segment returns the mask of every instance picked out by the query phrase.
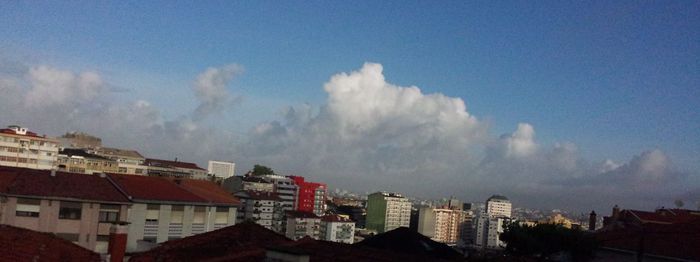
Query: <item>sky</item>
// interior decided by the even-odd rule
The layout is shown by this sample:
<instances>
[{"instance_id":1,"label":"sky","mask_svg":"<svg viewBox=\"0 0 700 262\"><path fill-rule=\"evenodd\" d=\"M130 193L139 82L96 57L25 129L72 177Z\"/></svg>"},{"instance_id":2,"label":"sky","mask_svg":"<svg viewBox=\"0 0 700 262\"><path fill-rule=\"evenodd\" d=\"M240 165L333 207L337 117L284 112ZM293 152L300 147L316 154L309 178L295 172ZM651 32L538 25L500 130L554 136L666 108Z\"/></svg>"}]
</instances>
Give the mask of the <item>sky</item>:
<instances>
[{"instance_id":1,"label":"sky","mask_svg":"<svg viewBox=\"0 0 700 262\"><path fill-rule=\"evenodd\" d=\"M422 198L458 197L465 201L483 201L492 194L504 194L519 206L608 211L612 205L650 209L683 199L689 207L700 207L700 5L695 1L544 1L535 3L523 1L400 1L361 1L350 3L343 1L176 1L75 1L19 2L0 2L0 125L21 124L37 132L57 136L69 131L82 131L101 137L106 145L135 149L150 157L191 161L205 167L208 159L235 161L239 175L257 163L267 165L281 173L299 175L355 192L396 191Z\"/></svg>"}]
</instances>

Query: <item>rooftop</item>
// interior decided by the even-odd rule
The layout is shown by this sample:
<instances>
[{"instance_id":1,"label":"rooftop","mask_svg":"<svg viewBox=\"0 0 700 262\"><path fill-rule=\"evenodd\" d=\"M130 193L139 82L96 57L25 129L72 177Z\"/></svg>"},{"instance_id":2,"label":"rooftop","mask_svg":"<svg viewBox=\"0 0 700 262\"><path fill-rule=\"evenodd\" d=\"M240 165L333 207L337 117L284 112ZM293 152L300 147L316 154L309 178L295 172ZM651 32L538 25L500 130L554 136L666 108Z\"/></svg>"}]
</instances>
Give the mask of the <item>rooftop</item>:
<instances>
[{"instance_id":1,"label":"rooftop","mask_svg":"<svg viewBox=\"0 0 700 262\"><path fill-rule=\"evenodd\" d=\"M71 148L65 148L61 150L60 149L59 154L67 155L69 157L75 156L79 156L85 158L97 159L104 160L111 160L105 157L90 153L83 149Z\"/></svg>"},{"instance_id":2,"label":"rooftop","mask_svg":"<svg viewBox=\"0 0 700 262\"><path fill-rule=\"evenodd\" d=\"M510 200L506 197L501 195L493 195L487 199L487 202L493 200L499 200L508 201Z\"/></svg>"},{"instance_id":3,"label":"rooftop","mask_svg":"<svg viewBox=\"0 0 700 262\"><path fill-rule=\"evenodd\" d=\"M98 154L108 155L112 156L116 156L134 158L138 158L142 159L144 158L141 154L134 150L129 150L114 148L106 147L102 147L96 150Z\"/></svg>"},{"instance_id":4,"label":"rooftop","mask_svg":"<svg viewBox=\"0 0 700 262\"><path fill-rule=\"evenodd\" d=\"M235 205L239 203L237 199L227 194L223 194L220 190L213 188L218 186L208 181L195 181L187 179L174 179L159 177L141 176L135 175L107 174L132 200L152 201L175 202L200 203L207 204Z\"/></svg>"},{"instance_id":5,"label":"rooftop","mask_svg":"<svg viewBox=\"0 0 700 262\"><path fill-rule=\"evenodd\" d=\"M0 194L30 197L41 197L60 198L93 201L104 202L123 202L125 203L129 201L118 189L114 187L108 179L99 175L87 175L56 171L54 176L51 175L52 171L0 166Z\"/></svg>"},{"instance_id":6,"label":"rooftop","mask_svg":"<svg viewBox=\"0 0 700 262\"><path fill-rule=\"evenodd\" d=\"M56 261L101 261L100 255L96 253L72 243L72 242L59 238L52 234L48 233L43 233L7 225L0 225L0 256L0 261L12 261L16 262L43 261L51 262Z\"/></svg>"},{"instance_id":7,"label":"rooftop","mask_svg":"<svg viewBox=\"0 0 700 262\"><path fill-rule=\"evenodd\" d=\"M144 165L149 166L157 167L172 168L176 168L193 169L206 171L206 170L196 165L195 163L183 162L175 160L175 161L166 160L154 159L145 159Z\"/></svg>"}]
</instances>

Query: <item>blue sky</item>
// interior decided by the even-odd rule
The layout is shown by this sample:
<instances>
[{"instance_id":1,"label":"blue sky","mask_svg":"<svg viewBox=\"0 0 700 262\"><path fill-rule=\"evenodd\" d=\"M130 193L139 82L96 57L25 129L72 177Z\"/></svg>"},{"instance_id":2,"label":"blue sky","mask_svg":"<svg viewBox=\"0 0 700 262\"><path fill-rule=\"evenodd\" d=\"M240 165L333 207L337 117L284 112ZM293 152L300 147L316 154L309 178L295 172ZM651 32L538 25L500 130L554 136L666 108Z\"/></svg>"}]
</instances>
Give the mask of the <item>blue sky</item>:
<instances>
[{"instance_id":1,"label":"blue sky","mask_svg":"<svg viewBox=\"0 0 700 262\"><path fill-rule=\"evenodd\" d=\"M76 71L93 70L98 72L112 85L130 90L116 95L114 99L144 99L159 107L165 116L172 118L185 114L197 103L188 92L196 76L206 68L235 63L242 65L246 71L228 85L232 94L243 97L243 103L222 115L224 128L246 130L259 123L276 119L282 107L306 103L321 107L327 98L322 86L334 74L358 69L366 62L382 63L387 81L402 86L419 86L423 93L439 93L464 99L469 113L490 123L492 132L497 135L511 132L520 121L535 126L538 140L545 145L567 140L576 143L584 156L594 162L607 158L623 162L642 151L657 148L664 150L680 168L695 173L700 169L700 38L700 3L696 1L443 1L299 1L191 1L120 1L0 2L0 55L7 61L19 61L29 66L43 64Z\"/></svg>"}]
</instances>

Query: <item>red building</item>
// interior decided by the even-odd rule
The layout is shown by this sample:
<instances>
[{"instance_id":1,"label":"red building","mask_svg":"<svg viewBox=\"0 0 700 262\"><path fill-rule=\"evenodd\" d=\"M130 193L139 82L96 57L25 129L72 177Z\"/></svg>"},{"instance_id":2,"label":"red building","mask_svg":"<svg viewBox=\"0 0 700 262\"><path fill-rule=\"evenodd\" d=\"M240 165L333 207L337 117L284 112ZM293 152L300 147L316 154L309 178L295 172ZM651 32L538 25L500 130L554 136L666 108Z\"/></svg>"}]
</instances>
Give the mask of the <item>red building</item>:
<instances>
[{"instance_id":1,"label":"red building","mask_svg":"<svg viewBox=\"0 0 700 262\"><path fill-rule=\"evenodd\" d=\"M305 181L304 177L298 176L289 176L295 183L299 187L299 191L297 201L297 211L310 212L320 216L324 215L325 209L325 201L327 188L326 184Z\"/></svg>"}]
</instances>

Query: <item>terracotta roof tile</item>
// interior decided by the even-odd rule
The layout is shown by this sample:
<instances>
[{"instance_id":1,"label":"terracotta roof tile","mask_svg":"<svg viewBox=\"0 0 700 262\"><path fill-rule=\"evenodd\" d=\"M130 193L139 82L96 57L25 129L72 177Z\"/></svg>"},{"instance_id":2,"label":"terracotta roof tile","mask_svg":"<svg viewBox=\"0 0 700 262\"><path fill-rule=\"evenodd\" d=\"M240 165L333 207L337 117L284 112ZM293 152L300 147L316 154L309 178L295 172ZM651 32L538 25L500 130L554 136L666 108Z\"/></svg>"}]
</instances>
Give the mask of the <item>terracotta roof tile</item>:
<instances>
[{"instance_id":1,"label":"terracotta roof tile","mask_svg":"<svg viewBox=\"0 0 700 262\"><path fill-rule=\"evenodd\" d=\"M144 200L174 202L197 202L208 203L207 200L195 194L184 189L168 178L131 175L113 174L107 174L122 190L134 200Z\"/></svg>"},{"instance_id":2,"label":"terracotta roof tile","mask_svg":"<svg viewBox=\"0 0 700 262\"><path fill-rule=\"evenodd\" d=\"M11 195L65 198L69 198L95 201L118 202L128 202L128 199L111 184L109 180L98 175L91 175L70 173L57 171L53 177L50 170L39 170L23 168L7 167L0 167L0 193Z\"/></svg>"},{"instance_id":3,"label":"terracotta roof tile","mask_svg":"<svg viewBox=\"0 0 700 262\"><path fill-rule=\"evenodd\" d=\"M26 229L5 225L0 225L0 256L0 261L26 262L33 261L44 261L49 262L58 261L62 262L77 261L101 261L100 255L70 242L57 237L49 233L42 233Z\"/></svg>"},{"instance_id":4,"label":"terracotta roof tile","mask_svg":"<svg viewBox=\"0 0 700 262\"><path fill-rule=\"evenodd\" d=\"M221 187L212 182L204 180L181 179L179 185L183 188L208 201L212 203L219 204L237 205L241 202L226 191Z\"/></svg>"}]
</instances>

